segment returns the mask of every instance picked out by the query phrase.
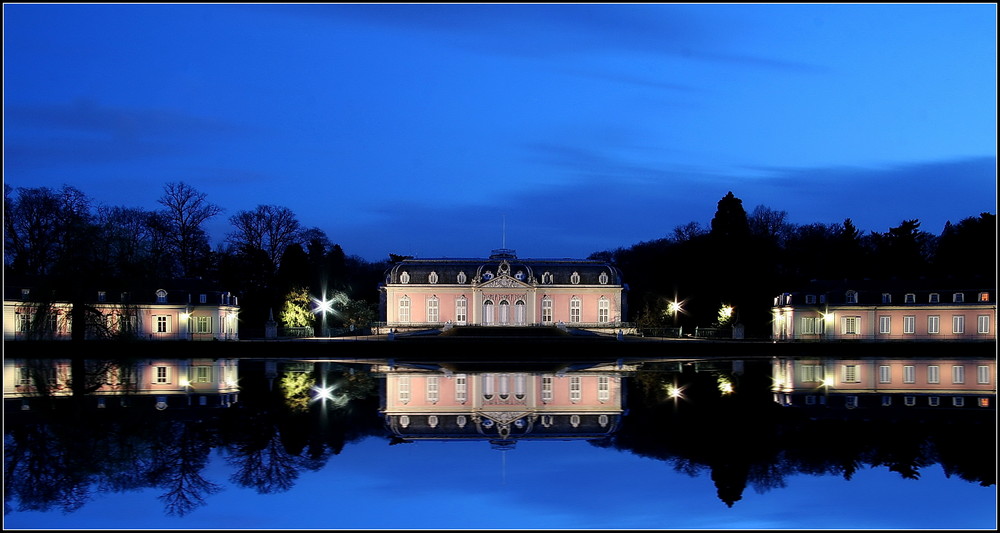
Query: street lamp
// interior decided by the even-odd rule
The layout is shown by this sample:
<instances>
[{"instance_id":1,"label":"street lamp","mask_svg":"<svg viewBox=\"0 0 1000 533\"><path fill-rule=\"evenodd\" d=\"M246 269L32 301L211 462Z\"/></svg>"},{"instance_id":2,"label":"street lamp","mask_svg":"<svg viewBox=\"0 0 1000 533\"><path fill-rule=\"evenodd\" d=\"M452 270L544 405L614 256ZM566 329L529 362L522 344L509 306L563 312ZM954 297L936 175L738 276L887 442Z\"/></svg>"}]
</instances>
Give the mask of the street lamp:
<instances>
[{"instance_id":1,"label":"street lamp","mask_svg":"<svg viewBox=\"0 0 1000 533\"><path fill-rule=\"evenodd\" d=\"M682 310L681 302L678 302L676 299L668 304L668 312L673 315L673 324L676 328L678 321L678 315Z\"/></svg>"},{"instance_id":2,"label":"street lamp","mask_svg":"<svg viewBox=\"0 0 1000 533\"><path fill-rule=\"evenodd\" d=\"M325 337L329 337L326 321L326 314L333 311L332 307L333 301L331 300L326 300L325 293L322 299L313 298L314 306L314 313L321 315L321 336Z\"/></svg>"}]
</instances>

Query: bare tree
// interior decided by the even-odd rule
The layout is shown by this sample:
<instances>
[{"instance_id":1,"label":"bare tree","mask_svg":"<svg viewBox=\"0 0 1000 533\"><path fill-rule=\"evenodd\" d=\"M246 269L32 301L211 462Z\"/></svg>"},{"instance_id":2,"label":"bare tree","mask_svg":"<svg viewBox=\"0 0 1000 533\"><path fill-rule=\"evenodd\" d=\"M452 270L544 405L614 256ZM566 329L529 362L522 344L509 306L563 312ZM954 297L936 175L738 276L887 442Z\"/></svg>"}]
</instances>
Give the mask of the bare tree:
<instances>
[{"instance_id":1,"label":"bare tree","mask_svg":"<svg viewBox=\"0 0 1000 533\"><path fill-rule=\"evenodd\" d=\"M764 238L782 247L794 230L794 226L787 221L788 217L788 213L783 210L776 210L763 205L757 205L747 218L751 234Z\"/></svg>"},{"instance_id":2,"label":"bare tree","mask_svg":"<svg viewBox=\"0 0 1000 533\"><path fill-rule=\"evenodd\" d=\"M236 230L226 238L239 252L249 254L265 252L273 272L277 270L282 255L288 246L298 242L302 239L301 226L294 213L289 208L273 205L258 205L254 211L241 211L231 217L230 221Z\"/></svg>"},{"instance_id":3,"label":"bare tree","mask_svg":"<svg viewBox=\"0 0 1000 533\"><path fill-rule=\"evenodd\" d=\"M167 249L175 255L180 269L180 276L188 276L192 274L199 259L210 250L207 236L202 225L208 220L223 212L223 208L207 201L207 195L182 182L165 184L164 195L157 201L165 207L164 216Z\"/></svg>"}]
</instances>

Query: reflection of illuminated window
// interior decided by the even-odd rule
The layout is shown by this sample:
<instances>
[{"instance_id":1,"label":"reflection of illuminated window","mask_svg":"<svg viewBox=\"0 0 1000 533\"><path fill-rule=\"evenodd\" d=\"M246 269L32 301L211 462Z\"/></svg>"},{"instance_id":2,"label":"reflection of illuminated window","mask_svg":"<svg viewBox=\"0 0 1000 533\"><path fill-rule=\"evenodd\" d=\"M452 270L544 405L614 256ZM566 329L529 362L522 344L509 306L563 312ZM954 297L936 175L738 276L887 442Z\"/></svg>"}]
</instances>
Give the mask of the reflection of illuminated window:
<instances>
[{"instance_id":1,"label":"reflection of illuminated window","mask_svg":"<svg viewBox=\"0 0 1000 533\"><path fill-rule=\"evenodd\" d=\"M541 398L543 402L548 402L552 400L553 396L553 378L549 376L545 377L542 377L541 392Z\"/></svg>"},{"instance_id":2,"label":"reflection of illuminated window","mask_svg":"<svg viewBox=\"0 0 1000 533\"><path fill-rule=\"evenodd\" d=\"M401 403L408 403L410 400L410 380L409 376L399 376L397 383L398 385L398 398Z\"/></svg>"},{"instance_id":3,"label":"reflection of illuminated window","mask_svg":"<svg viewBox=\"0 0 1000 533\"><path fill-rule=\"evenodd\" d=\"M401 415L399 418L399 422L400 426L404 428L408 427L410 420L408 415Z\"/></svg>"},{"instance_id":4,"label":"reflection of illuminated window","mask_svg":"<svg viewBox=\"0 0 1000 533\"><path fill-rule=\"evenodd\" d=\"M989 407L990 402L989 398L984 397L978 399L978 403L980 407Z\"/></svg>"},{"instance_id":5,"label":"reflection of illuminated window","mask_svg":"<svg viewBox=\"0 0 1000 533\"><path fill-rule=\"evenodd\" d=\"M514 377L514 392L515 398L519 400L523 400L526 396L526 381L527 377L523 374L516 374Z\"/></svg>"},{"instance_id":6,"label":"reflection of illuminated window","mask_svg":"<svg viewBox=\"0 0 1000 533\"><path fill-rule=\"evenodd\" d=\"M609 421L609 417L605 414L603 414L599 416L598 421L601 426L602 427L606 427Z\"/></svg>"},{"instance_id":7,"label":"reflection of illuminated window","mask_svg":"<svg viewBox=\"0 0 1000 533\"><path fill-rule=\"evenodd\" d=\"M459 428L464 428L467 422L467 419L465 415L458 415L456 419L456 423Z\"/></svg>"},{"instance_id":8,"label":"reflection of illuminated window","mask_svg":"<svg viewBox=\"0 0 1000 533\"><path fill-rule=\"evenodd\" d=\"M570 416L570 423L574 428L579 426L581 420L579 415L574 414Z\"/></svg>"},{"instance_id":9,"label":"reflection of illuminated window","mask_svg":"<svg viewBox=\"0 0 1000 533\"><path fill-rule=\"evenodd\" d=\"M816 401L816 397L813 395L806 395L805 398L805 404L808 405L815 405Z\"/></svg>"},{"instance_id":10,"label":"reflection of illuminated window","mask_svg":"<svg viewBox=\"0 0 1000 533\"><path fill-rule=\"evenodd\" d=\"M858 397L853 395L846 397L845 402L846 407L852 409L858 407Z\"/></svg>"},{"instance_id":11,"label":"reflection of illuminated window","mask_svg":"<svg viewBox=\"0 0 1000 533\"><path fill-rule=\"evenodd\" d=\"M823 380L823 365L815 365L805 364L800 366L801 370L802 380L804 382L818 382Z\"/></svg>"},{"instance_id":12,"label":"reflection of illuminated window","mask_svg":"<svg viewBox=\"0 0 1000 533\"><path fill-rule=\"evenodd\" d=\"M193 381L197 383L207 383L211 382L211 371L212 367L208 366L194 366L195 374Z\"/></svg>"},{"instance_id":13,"label":"reflection of illuminated window","mask_svg":"<svg viewBox=\"0 0 1000 533\"><path fill-rule=\"evenodd\" d=\"M488 400L493 398L495 391L494 378L493 374L483 374L482 381L483 397Z\"/></svg>"},{"instance_id":14,"label":"reflection of illuminated window","mask_svg":"<svg viewBox=\"0 0 1000 533\"><path fill-rule=\"evenodd\" d=\"M603 402L610 399L610 380L609 376L598 376L598 399Z\"/></svg>"},{"instance_id":15,"label":"reflection of illuminated window","mask_svg":"<svg viewBox=\"0 0 1000 533\"><path fill-rule=\"evenodd\" d=\"M435 376L431 376L426 378L426 400L431 403L436 403L439 398L439 378Z\"/></svg>"},{"instance_id":16,"label":"reflection of illuminated window","mask_svg":"<svg viewBox=\"0 0 1000 533\"><path fill-rule=\"evenodd\" d=\"M570 401L575 402L580 401L582 396L581 383L581 377L575 376L570 378Z\"/></svg>"},{"instance_id":17,"label":"reflection of illuminated window","mask_svg":"<svg viewBox=\"0 0 1000 533\"><path fill-rule=\"evenodd\" d=\"M467 400L467 376L463 374L459 374L455 376L455 398L457 402L461 403L465 403Z\"/></svg>"},{"instance_id":18,"label":"reflection of illuminated window","mask_svg":"<svg viewBox=\"0 0 1000 533\"><path fill-rule=\"evenodd\" d=\"M435 428L438 424L438 417L435 415L432 415L428 416L428 424L431 428Z\"/></svg>"}]
</instances>

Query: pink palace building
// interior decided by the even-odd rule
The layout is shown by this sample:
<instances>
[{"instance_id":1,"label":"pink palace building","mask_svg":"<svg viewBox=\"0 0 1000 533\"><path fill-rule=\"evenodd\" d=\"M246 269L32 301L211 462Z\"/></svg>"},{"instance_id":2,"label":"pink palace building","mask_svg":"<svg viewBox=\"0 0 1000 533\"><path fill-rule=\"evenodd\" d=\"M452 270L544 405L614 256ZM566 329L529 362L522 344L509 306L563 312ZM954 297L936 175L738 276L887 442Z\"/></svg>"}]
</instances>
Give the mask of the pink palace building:
<instances>
[{"instance_id":1,"label":"pink palace building","mask_svg":"<svg viewBox=\"0 0 1000 533\"><path fill-rule=\"evenodd\" d=\"M406 259L392 266L387 272L381 290L381 313L388 327L396 329L419 329L469 325L484 326L539 326L563 325L576 328L613 331L621 326L627 317L626 286L618 269L605 261L564 259L519 259L512 249L497 249L486 259Z\"/></svg>"}]
</instances>

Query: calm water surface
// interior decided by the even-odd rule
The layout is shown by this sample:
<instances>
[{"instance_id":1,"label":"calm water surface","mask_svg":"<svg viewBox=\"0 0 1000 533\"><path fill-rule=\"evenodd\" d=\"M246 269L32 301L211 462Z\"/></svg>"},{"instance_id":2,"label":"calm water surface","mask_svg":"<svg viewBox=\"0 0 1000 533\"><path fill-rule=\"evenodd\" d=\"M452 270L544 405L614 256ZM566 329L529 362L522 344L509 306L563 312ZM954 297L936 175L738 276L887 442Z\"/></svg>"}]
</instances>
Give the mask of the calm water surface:
<instances>
[{"instance_id":1,"label":"calm water surface","mask_svg":"<svg viewBox=\"0 0 1000 533\"><path fill-rule=\"evenodd\" d=\"M905 395L927 396L911 390L899 392L894 406L882 406L884 394L862 396L856 408L845 409L837 393L807 401L794 390L776 396L774 361L663 361L452 368L434 365L394 366L385 361L317 363L291 360L239 361L239 395L228 405L210 392L170 397L166 409L157 409L135 391L127 405L57 398L22 411L22 399L5 400L5 529L821 529L996 529L995 408L972 405L982 392L969 395L965 409L953 407L943 392L940 408L900 409ZM176 360L185 375L194 375L195 360ZM325 386L332 390L328 399L316 392Z\"/></svg>"}]
</instances>

